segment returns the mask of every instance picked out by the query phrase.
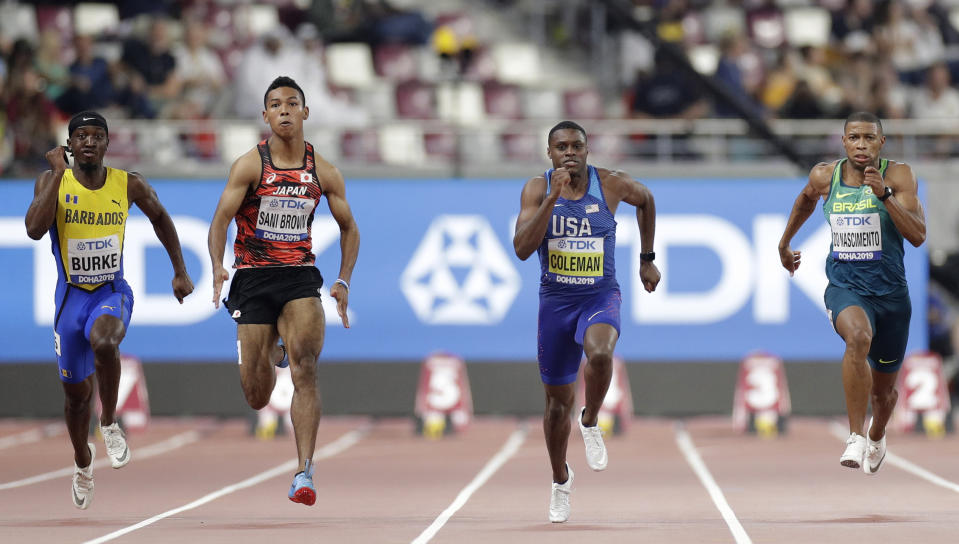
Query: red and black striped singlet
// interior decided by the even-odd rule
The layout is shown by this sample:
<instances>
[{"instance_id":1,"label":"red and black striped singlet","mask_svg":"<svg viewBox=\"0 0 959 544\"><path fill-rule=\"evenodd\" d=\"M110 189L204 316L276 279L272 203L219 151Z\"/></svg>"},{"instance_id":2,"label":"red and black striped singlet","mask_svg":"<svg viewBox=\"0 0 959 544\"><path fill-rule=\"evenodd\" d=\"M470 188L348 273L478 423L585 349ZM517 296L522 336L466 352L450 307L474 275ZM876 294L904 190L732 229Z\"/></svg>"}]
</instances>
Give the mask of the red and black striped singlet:
<instances>
[{"instance_id":1,"label":"red and black striped singlet","mask_svg":"<svg viewBox=\"0 0 959 544\"><path fill-rule=\"evenodd\" d=\"M316 174L313 146L307 141L303 168L281 169L273 165L267 140L263 140L257 147L262 165L260 182L255 190L248 191L235 217L237 232L234 248L235 268L313 265L315 260L312 250L311 228L315 211L323 192Z\"/></svg>"}]
</instances>

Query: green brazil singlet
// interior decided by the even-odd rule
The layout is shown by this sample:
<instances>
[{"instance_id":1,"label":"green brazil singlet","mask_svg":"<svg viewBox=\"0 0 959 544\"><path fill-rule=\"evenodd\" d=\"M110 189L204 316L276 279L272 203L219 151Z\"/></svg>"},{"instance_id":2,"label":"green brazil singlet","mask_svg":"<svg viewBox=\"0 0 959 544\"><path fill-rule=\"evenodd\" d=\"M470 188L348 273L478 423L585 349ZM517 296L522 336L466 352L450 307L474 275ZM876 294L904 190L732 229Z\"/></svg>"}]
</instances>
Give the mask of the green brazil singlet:
<instances>
[{"instance_id":1,"label":"green brazil singlet","mask_svg":"<svg viewBox=\"0 0 959 544\"><path fill-rule=\"evenodd\" d=\"M847 159L842 159L837 164L833 172L829 194L823 205L823 210L831 231L830 253L826 261L826 274L831 284L851 290L862 295L877 296L889 294L906 286L904 263L903 237L891 219L884 203L879 201L868 185L854 186L846 185L842 179L842 167ZM879 173L884 177L889 163L888 159L880 159Z\"/></svg>"}]
</instances>

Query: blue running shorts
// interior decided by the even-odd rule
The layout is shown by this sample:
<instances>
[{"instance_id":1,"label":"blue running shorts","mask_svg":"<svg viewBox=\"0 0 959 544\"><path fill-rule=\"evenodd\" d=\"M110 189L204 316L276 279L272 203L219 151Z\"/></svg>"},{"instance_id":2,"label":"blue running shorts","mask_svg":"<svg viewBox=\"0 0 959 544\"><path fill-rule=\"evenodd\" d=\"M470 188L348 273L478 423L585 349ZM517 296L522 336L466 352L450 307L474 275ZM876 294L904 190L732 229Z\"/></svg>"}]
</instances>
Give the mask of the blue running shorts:
<instances>
[{"instance_id":1,"label":"blue running shorts","mask_svg":"<svg viewBox=\"0 0 959 544\"><path fill-rule=\"evenodd\" d=\"M894 373L901 367L906 350L912 309L907 286L888 295L876 296L861 295L849 289L836 286L830 283L825 290L824 299L830 321L835 329L835 318L848 306L858 306L864 310L872 326L873 338L868 355L868 361L871 367L879 372Z\"/></svg>"},{"instance_id":2,"label":"blue running shorts","mask_svg":"<svg viewBox=\"0 0 959 544\"><path fill-rule=\"evenodd\" d=\"M575 382L583 353L583 343L586 330L589 326L599 323L606 323L612 325L620 333L620 310L622 297L619 289L615 287L597 292L585 294L554 294L540 293L540 302L538 320L538 359L540 372L543 383L549 385L565 385Z\"/></svg>"},{"instance_id":3,"label":"blue running shorts","mask_svg":"<svg viewBox=\"0 0 959 544\"><path fill-rule=\"evenodd\" d=\"M111 315L122 320L125 328L129 326L133 304L133 297L131 289L125 280L115 280L101 286L93 291L89 291L62 283L58 284L56 292L57 307L54 328L56 352L61 382L70 383L80 383L95 371L94 355L89 339L90 331L96 319L102 315Z\"/></svg>"}]
</instances>

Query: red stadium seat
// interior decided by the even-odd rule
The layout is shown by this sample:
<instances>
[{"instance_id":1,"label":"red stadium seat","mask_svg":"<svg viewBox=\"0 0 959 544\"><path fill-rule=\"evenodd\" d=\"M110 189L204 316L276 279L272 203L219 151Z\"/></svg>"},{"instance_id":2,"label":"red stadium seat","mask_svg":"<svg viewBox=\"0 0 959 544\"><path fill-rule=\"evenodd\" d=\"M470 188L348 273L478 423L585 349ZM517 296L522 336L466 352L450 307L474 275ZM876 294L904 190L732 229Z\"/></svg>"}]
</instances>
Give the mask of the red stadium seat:
<instances>
[{"instance_id":1,"label":"red stadium seat","mask_svg":"<svg viewBox=\"0 0 959 544\"><path fill-rule=\"evenodd\" d=\"M494 82L488 82L483 86L485 110L488 116L493 118L510 119L518 119L523 117L522 103L520 91L518 87L513 85L505 85Z\"/></svg>"},{"instance_id":2,"label":"red stadium seat","mask_svg":"<svg viewBox=\"0 0 959 544\"><path fill-rule=\"evenodd\" d=\"M597 119L605 117L604 105L602 97L597 89L593 88L586 88L584 89L572 90L564 92L564 104L566 116L572 119Z\"/></svg>"},{"instance_id":3,"label":"red stadium seat","mask_svg":"<svg viewBox=\"0 0 959 544\"><path fill-rule=\"evenodd\" d=\"M501 138L504 156L509 160L528 162L532 158L539 156L545 152L545 140L533 134L526 132L513 133L506 129Z\"/></svg>"},{"instance_id":4,"label":"red stadium seat","mask_svg":"<svg viewBox=\"0 0 959 544\"><path fill-rule=\"evenodd\" d=\"M65 43L72 39L74 32L74 25L73 12L69 7L40 5L36 9L36 19L38 31L42 32L49 29L55 30L61 34Z\"/></svg>"},{"instance_id":5,"label":"red stadium seat","mask_svg":"<svg viewBox=\"0 0 959 544\"><path fill-rule=\"evenodd\" d=\"M374 52L374 67L377 74L382 77L395 81L408 81L417 77L417 62L412 50L408 46L401 44L387 44L376 48Z\"/></svg>"},{"instance_id":6,"label":"red stadium seat","mask_svg":"<svg viewBox=\"0 0 959 544\"><path fill-rule=\"evenodd\" d=\"M435 119L437 115L437 110L435 88L429 84L417 81L409 81L396 86L396 112L398 117L414 119Z\"/></svg>"},{"instance_id":7,"label":"red stadium seat","mask_svg":"<svg viewBox=\"0 0 959 544\"><path fill-rule=\"evenodd\" d=\"M374 130L368 129L366 130L347 130L342 133L341 146L342 155L344 159L365 162L380 163L381 159L379 151L378 138L378 133Z\"/></svg>"}]
</instances>

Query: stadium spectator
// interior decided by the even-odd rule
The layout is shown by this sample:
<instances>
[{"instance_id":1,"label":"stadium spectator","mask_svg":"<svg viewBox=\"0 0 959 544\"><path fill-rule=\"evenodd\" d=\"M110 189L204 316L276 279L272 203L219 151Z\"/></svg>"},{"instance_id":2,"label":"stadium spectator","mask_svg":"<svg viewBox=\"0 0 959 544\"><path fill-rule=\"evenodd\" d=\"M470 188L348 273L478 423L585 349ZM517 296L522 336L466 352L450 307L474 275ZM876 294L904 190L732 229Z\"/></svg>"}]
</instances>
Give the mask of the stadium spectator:
<instances>
[{"instance_id":1,"label":"stadium spectator","mask_svg":"<svg viewBox=\"0 0 959 544\"><path fill-rule=\"evenodd\" d=\"M39 44L34 61L34 66L38 75L45 84L45 94L51 100L56 100L65 89L69 81L68 68L62 57L64 47L61 38L60 32L52 29L47 29L40 34Z\"/></svg>"},{"instance_id":2,"label":"stadium spectator","mask_svg":"<svg viewBox=\"0 0 959 544\"><path fill-rule=\"evenodd\" d=\"M800 47L801 61L797 69L799 78L806 81L811 91L817 98L824 110L830 112L836 112L840 107L843 97L841 88L835 81L831 72L828 68L825 49L821 47L811 46Z\"/></svg>"},{"instance_id":3,"label":"stadium spectator","mask_svg":"<svg viewBox=\"0 0 959 544\"><path fill-rule=\"evenodd\" d=\"M228 88L226 74L219 56L208 45L208 29L201 21L191 20L186 23L183 42L174 45L172 51L175 62L175 77L181 84L181 95L170 113L173 118L203 118L211 116L222 116L229 104L224 98L224 93Z\"/></svg>"},{"instance_id":4,"label":"stadium spectator","mask_svg":"<svg viewBox=\"0 0 959 544\"><path fill-rule=\"evenodd\" d=\"M959 118L959 91L950 86L950 74L947 66L941 62L929 68L926 74L925 85L918 92L913 99L911 117L919 119L954 119Z\"/></svg>"},{"instance_id":5,"label":"stadium spectator","mask_svg":"<svg viewBox=\"0 0 959 544\"><path fill-rule=\"evenodd\" d=\"M6 85L5 95L7 124L13 144L12 162L7 173L15 176L31 174L44 165L46 152L55 144L55 124L57 113L55 106L44 94L44 83L31 64L21 65L16 71L10 72Z\"/></svg>"},{"instance_id":6,"label":"stadium spectator","mask_svg":"<svg viewBox=\"0 0 959 544\"><path fill-rule=\"evenodd\" d=\"M169 21L163 18L156 18L151 21L148 38L144 39L135 38L127 40L124 44L121 62L127 71L131 82L127 88L138 95L144 84L151 103L151 108L162 116L175 105L175 100L180 94L181 84L176 72L176 60L171 51L171 43Z\"/></svg>"},{"instance_id":7,"label":"stadium spectator","mask_svg":"<svg viewBox=\"0 0 959 544\"><path fill-rule=\"evenodd\" d=\"M93 44L93 39L90 35L78 34L73 39L75 60L68 69L69 79L66 89L56 100L57 107L66 114L71 115L84 111L101 109L113 103L115 94L110 72L110 68L106 60L101 57L94 55Z\"/></svg>"},{"instance_id":8,"label":"stadium spectator","mask_svg":"<svg viewBox=\"0 0 959 544\"><path fill-rule=\"evenodd\" d=\"M790 48L783 48L778 51L776 65L767 73L760 96L762 104L770 111L779 112L793 94L799 79L797 75L797 61L796 56Z\"/></svg>"},{"instance_id":9,"label":"stadium spectator","mask_svg":"<svg viewBox=\"0 0 959 544\"><path fill-rule=\"evenodd\" d=\"M715 78L724 85L736 102L747 112L754 117L764 115L761 107L756 101L747 85L747 81L741 63L752 59L746 55L749 46L744 36L734 32L724 34L720 41L720 50L721 54L715 74ZM720 99L715 105L715 114L720 117L735 117L739 115L738 109Z\"/></svg>"},{"instance_id":10,"label":"stadium spectator","mask_svg":"<svg viewBox=\"0 0 959 544\"><path fill-rule=\"evenodd\" d=\"M900 0L892 0L884 4L879 17L882 22L876 29L874 34L881 58L891 58L901 78L908 83L914 85L920 83L924 72L930 65L943 59L945 50L942 38L935 20L929 16L923 8L907 11Z\"/></svg>"},{"instance_id":11,"label":"stadium spectator","mask_svg":"<svg viewBox=\"0 0 959 544\"><path fill-rule=\"evenodd\" d=\"M246 50L234 76L234 111L239 117L247 119L261 119L262 115L263 89L267 88L274 79L282 74L288 74L293 68L303 65L302 53L296 45L286 46L283 40L284 36L282 29L278 28L265 33L261 39Z\"/></svg>"},{"instance_id":12,"label":"stadium spectator","mask_svg":"<svg viewBox=\"0 0 959 544\"><path fill-rule=\"evenodd\" d=\"M686 70L676 64L669 55L661 49L656 52L653 72L647 76L639 76L633 90L633 97L631 105L631 112L634 116L643 117L697 119L708 113L709 106L699 89L699 85Z\"/></svg>"}]
</instances>

